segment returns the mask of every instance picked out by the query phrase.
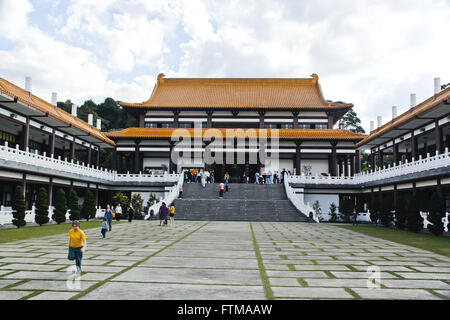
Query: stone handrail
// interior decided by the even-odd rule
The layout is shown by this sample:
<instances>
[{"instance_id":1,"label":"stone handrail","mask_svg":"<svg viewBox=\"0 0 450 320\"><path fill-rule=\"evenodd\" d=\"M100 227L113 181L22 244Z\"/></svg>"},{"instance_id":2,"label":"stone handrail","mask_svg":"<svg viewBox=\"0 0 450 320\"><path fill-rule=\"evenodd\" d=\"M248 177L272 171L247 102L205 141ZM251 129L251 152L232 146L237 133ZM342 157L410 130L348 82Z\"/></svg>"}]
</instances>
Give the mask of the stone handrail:
<instances>
[{"instance_id":1,"label":"stone handrail","mask_svg":"<svg viewBox=\"0 0 450 320\"><path fill-rule=\"evenodd\" d=\"M174 182L178 181L180 174L168 174L167 172L159 175L139 173L140 174L119 174L115 171L88 165L73 162L73 161L62 160L61 157L55 158L53 156L49 157L44 153L44 155L40 155L26 151L20 150L17 144L16 148L11 148L7 146L7 141L4 146L0 146L0 158L2 159L16 162L20 164L33 165L56 171L61 171L67 174L74 174L84 176L91 179L94 178L104 180L111 182Z\"/></svg>"},{"instance_id":2,"label":"stone handrail","mask_svg":"<svg viewBox=\"0 0 450 320\"><path fill-rule=\"evenodd\" d=\"M298 176L287 176L286 181L290 183L321 184L356 185L384 179L394 177L436 169L450 166L450 153L447 147L444 153L432 156L428 153L426 159L419 156L418 160L410 162L406 161L405 163L394 164L393 166L384 166L380 170L358 173L353 176L318 176L317 174L314 176L308 176L302 175Z\"/></svg>"},{"instance_id":3,"label":"stone handrail","mask_svg":"<svg viewBox=\"0 0 450 320\"><path fill-rule=\"evenodd\" d=\"M296 195L295 189L290 186L287 177L290 177L286 175L285 174L284 185L287 197L291 202L297 209L298 210L304 214L309 217L309 212L313 212L313 220L317 222L318 223L320 223L319 219L316 214L312 207L310 207L309 203L305 204L302 196L297 194Z\"/></svg>"}]
</instances>

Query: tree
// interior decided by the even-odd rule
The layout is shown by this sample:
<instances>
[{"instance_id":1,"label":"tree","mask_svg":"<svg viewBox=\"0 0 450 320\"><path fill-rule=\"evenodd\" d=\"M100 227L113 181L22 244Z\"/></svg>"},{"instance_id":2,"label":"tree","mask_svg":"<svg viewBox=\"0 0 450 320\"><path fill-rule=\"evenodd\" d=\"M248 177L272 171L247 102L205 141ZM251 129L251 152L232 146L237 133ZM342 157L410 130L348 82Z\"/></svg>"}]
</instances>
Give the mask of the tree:
<instances>
[{"instance_id":1,"label":"tree","mask_svg":"<svg viewBox=\"0 0 450 320\"><path fill-rule=\"evenodd\" d=\"M88 189L86 198L84 202L81 214L82 218L87 220L88 222L90 218L95 218L96 213L95 198L94 193Z\"/></svg>"},{"instance_id":2,"label":"tree","mask_svg":"<svg viewBox=\"0 0 450 320\"><path fill-rule=\"evenodd\" d=\"M330 217L330 222L336 222L337 218L336 211L337 211L337 207L335 203L333 201L330 205L329 210L330 210L330 214L331 218Z\"/></svg>"},{"instance_id":3,"label":"tree","mask_svg":"<svg viewBox=\"0 0 450 320\"><path fill-rule=\"evenodd\" d=\"M126 209L128 205L129 201L129 197L125 195L125 194L121 192L117 192L113 198L114 202L114 206L118 206L116 205L120 203L120 204L122 208L122 214L126 212ZM116 214L116 219L117 217L119 219L123 217L117 215L117 212Z\"/></svg>"},{"instance_id":4,"label":"tree","mask_svg":"<svg viewBox=\"0 0 450 320\"><path fill-rule=\"evenodd\" d=\"M36 223L40 225L46 224L49 220L48 213L49 215L48 206L48 195L47 190L43 187L42 186L39 190L38 195L36 206L35 215L35 219Z\"/></svg>"},{"instance_id":5,"label":"tree","mask_svg":"<svg viewBox=\"0 0 450 320\"><path fill-rule=\"evenodd\" d=\"M81 219L80 218L80 211L78 201L78 196L75 190L72 190L69 197L69 204L70 214L69 219L72 221Z\"/></svg>"},{"instance_id":6,"label":"tree","mask_svg":"<svg viewBox=\"0 0 450 320\"><path fill-rule=\"evenodd\" d=\"M389 197L385 195L382 200L381 204L380 215L380 220L382 225L386 227L390 227L391 224L393 219L391 211L391 202L392 204L390 197Z\"/></svg>"},{"instance_id":7,"label":"tree","mask_svg":"<svg viewBox=\"0 0 450 320\"><path fill-rule=\"evenodd\" d=\"M93 114L93 124L95 125L96 120L98 117L98 115L96 111L98 107L92 100L87 100L78 108L77 117L82 120L86 122L88 122L88 114Z\"/></svg>"},{"instance_id":8,"label":"tree","mask_svg":"<svg viewBox=\"0 0 450 320\"><path fill-rule=\"evenodd\" d=\"M70 101L72 100L67 100L64 102L57 102L57 107L67 112L67 113L71 113L72 104L74 104Z\"/></svg>"},{"instance_id":9,"label":"tree","mask_svg":"<svg viewBox=\"0 0 450 320\"><path fill-rule=\"evenodd\" d=\"M422 229L423 225L423 220L421 216L420 217L419 205L418 201L417 196L410 195L406 202L407 207L406 210L406 225L407 229L414 232L418 232Z\"/></svg>"},{"instance_id":10,"label":"tree","mask_svg":"<svg viewBox=\"0 0 450 320\"><path fill-rule=\"evenodd\" d=\"M143 201L144 201L141 195L142 194L136 193L132 196L131 202L134 210L134 218L137 219L142 219Z\"/></svg>"},{"instance_id":11,"label":"tree","mask_svg":"<svg viewBox=\"0 0 450 320\"><path fill-rule=\"evenodd\" d=\"M13 219L12 223L19 228L26 225L25 216L26 207L25 202L24 191L23 187L19 185L15 189L13 201L12 200Z\"/></svg>"},{"instance_id":12,"label":"tree","mask_svg":"<svg viewBox=\"0 0 450 320\"><path fill-rule=\"evenodd\" d=\"M342 196L340 200L340 203L339 208L341 213L342 213L344 220L345 221L350 221L350 215L352 214L354 207L354 203L351 197L352 196Z\"/></svg>"},{"instance_id":13,"label":"tree","mask_svg":"<svg viewBox=\"0 0 450 320\"><path fill-rule=\"evenodd\" d=\"M395 227L401 230L405 229L406 225L406 206L405 201L406 201L405 197L399 195L397 201L395 209L395 222L394 220Z\"/></svg>"},{"instance_id":14,"label":"tree","mask_svg":"<svg viewBox=\"0 0 450 320\"><path fill-rule=\"evenodd\" d=\"M341 123L342 129L346 129L352 132L359 133L365 133L365 131L362 127L361 125L361 121L354 110L349 110L341 119Z\"/></svg>"},{"instance_id":15,"label":"tree","mask_svg":"<svg viewBox=\"0 0 450 320\"><path fill-rule=\"evenodd\" d=\"M444 218L445 212L443 199L434 191L431 197L428 205L428 209L429 213L427 219L432 224L428 224L427 229L433 234L437 236L442 234L444 231L444 225L442 219Z\"/></svg>"},{"instance_id":16,"label":"tree","mask_svg":"<svg viewBox=\"0 0 450 320\"><path fill-rule=\"evenodd\" d=\"M313 209L315 213L318 220L321 221L323 220L321 216L321 210L320 205L318 200L316 200L313 204Z\"/></svg>"},{"instance_id":17,"label":"tree","mask_svg":"<svg viewBox=\"0 0 450 320\"><path fill-rule=\"evenodd\" d=\"M68 209L67 206L67 202L66 195L63 189L61 188L57 191L56 195L55 200L54 212L52 216L52 219L58 224L62 223L66 221L66 213Z\"/></svg>"}]
</instances>

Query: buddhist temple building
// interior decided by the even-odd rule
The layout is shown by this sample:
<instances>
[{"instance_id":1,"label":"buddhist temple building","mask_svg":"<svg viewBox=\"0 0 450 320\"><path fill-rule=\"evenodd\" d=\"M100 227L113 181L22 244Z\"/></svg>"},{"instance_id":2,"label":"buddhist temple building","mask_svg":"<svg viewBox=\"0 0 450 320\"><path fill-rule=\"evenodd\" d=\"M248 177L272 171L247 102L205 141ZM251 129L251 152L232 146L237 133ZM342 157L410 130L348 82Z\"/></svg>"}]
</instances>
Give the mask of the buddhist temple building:
<instances>
[{"instance_id":1,"label":"buddhist temple building","mask_svg":"<svg viewBox=\"0 0 450 320\"><path fill-rule=\"evenodd\" d=\"M160 74L150 97L147 101L140 103L121 102L121 106L139 119L139 128L127 128L123 130L105 133L107 137L115 142L113 169L123 172L150 172L160 170L179 173L184 169L198 169L213 170L217 181L222 180L226 171L230 174L232 182L240 182L244 174L252 179L256 172L272 172L285 170L295 174L351 175L360 170L355 145L367 136L338 128L337 124L343 115L352 108L354 104L332 103L325 100L316 73L309 78L292 79L287 78L165 78L164 74ZM200 140L190 145L184 144L179 150L183 150L183 161L176 162L171 156L172 151L177 151L177 143L181 143L179 134ZM218 152L224 152L223 162L209 163L203 159L208 146L213 155ZM277 163L266 167L262 160L261 147L266 154L278 159ZM223 136L223 144L214 143L211 147L211 136ZM240 136L244 141L240 143L228 138L230 134L235 134L236 141ZM252 145L252 139L257 139L256 145Z\"/></svg>"}]
</instances>

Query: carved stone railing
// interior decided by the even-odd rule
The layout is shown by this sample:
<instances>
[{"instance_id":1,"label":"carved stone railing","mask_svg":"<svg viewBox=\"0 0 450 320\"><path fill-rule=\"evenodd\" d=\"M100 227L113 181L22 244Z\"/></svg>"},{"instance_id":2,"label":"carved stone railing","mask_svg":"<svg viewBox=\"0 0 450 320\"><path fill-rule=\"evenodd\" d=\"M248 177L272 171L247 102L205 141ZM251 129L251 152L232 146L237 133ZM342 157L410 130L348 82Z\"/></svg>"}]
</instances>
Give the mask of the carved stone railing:
<instances>
[{"instance_id":1,"label":"carved stone railing","mask_svg":"<svg viewBox=\"0 0 450 320\"><path fill-rule=\"evenodd\" d=\"M179 174L170 174L166 172L158 175L141 173L137 174L119 174L115 171L88 165L82 163L64 160L60 157L56 158L43 155L20 150L18 147L14 148L9 148L5 142L5 146L0 146L0 159L17 163L20 166L24 165L35 166L50 170L56 174L58 172L62 172L65 176L72 174L88 178L93 182L97 179L107 183L128 182L177 182L180 176Z\"/></svg>"},{"instance_id":2,"label":"carved stone railing","mask_svg":"<svg viewBox=\"0 0 450 320\"><path fill-rule=\"evenodd\" d=\"M293 176L287 176L285 180L289 183L314 184L352 185L358 185L389 178L402 176L426 171L436 169L448 167L450 166L450 153L447 147L444 153L431 156L428 153L426 158L419 157L419 159L415 161L402 163L386 166L378 170L359 173L352 176L318 176L320 175L310 176L301 175Z\"/></svg>"}]
</instances>

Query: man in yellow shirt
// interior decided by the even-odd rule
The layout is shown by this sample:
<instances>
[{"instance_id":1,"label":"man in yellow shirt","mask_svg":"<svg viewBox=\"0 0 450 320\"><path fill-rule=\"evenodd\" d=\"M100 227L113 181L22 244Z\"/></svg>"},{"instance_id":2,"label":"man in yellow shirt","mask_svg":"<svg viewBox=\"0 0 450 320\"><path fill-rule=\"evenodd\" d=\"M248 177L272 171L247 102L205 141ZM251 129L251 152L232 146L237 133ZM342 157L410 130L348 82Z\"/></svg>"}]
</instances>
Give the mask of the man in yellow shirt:
<instances>
[{"instance_id":1,"label":"man in yellow shirt","mask_svg":"<svg viewBox=\"0 0 450 320\"><path fill-rule=\"evenodd\" d=\"M69 232L69 236L70 238L69 243L69 247L68 260L75 260L76 265L77 269L77 273L81 273L81 263L83 255L85 251L86 245L86 240L87 238L83 231L80 228L80 223L77 219L72 222L72 228Z\"/></svg>"}]
</instances>

